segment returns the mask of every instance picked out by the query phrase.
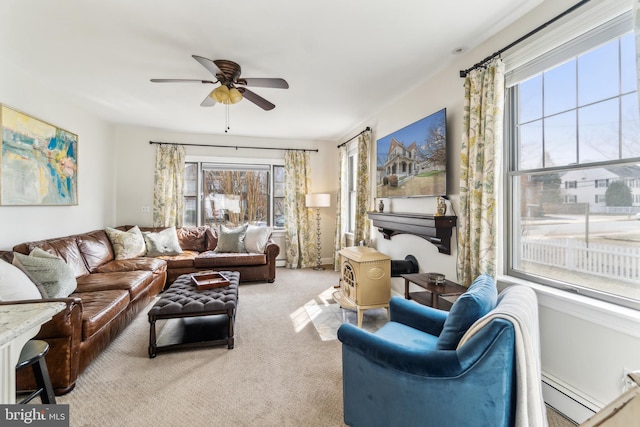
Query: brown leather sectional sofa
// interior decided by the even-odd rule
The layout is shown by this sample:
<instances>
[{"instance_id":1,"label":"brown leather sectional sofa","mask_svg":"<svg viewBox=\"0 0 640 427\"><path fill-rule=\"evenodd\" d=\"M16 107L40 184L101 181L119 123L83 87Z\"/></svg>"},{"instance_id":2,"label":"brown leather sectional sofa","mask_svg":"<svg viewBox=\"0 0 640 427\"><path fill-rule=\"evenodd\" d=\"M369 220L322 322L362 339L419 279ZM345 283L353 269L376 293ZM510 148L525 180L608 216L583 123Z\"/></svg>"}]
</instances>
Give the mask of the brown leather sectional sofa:
<instances>
[{"instance_id":1,"label":"brown leather sectional sofa","mask_svg":"<svg viewBox=\"0 0 640 427\"><path fill-rule=\"evenodd\" d=\"M72 390L79 375L165 286L181 274L192 273L201 270L239 270L241 281L264 281L273 282L275 278L275 259L279 253L279 248L271 239L264 254L215 254L216 233L207 227L177 229L180 244L184 251L181 255L153 258L143 257L116 261L113 249L105 231L99 230L77 235L19 244L14 247L13 251L29 254L36 246L60 257L74 270L78 289L67 298L55 299L66 303L66 309L42 326L36 338L46 340L50 346L46 359L52 383L57 395L64 394ZM19 389L35 389L35 382L29 369L18 370L17 385ZM6 304L37 302L33 301L0 302ZM10 260L12 253L4 253L3 257Z\"/></svg>"},{"instance_id":2,"label":"brown leather sectional sofa","mask_svg":"<svg viewBox=\"0 0 640 427\"><path fill-rule=\"evenodd\" d=\"M167 262L167 285L171 284L179 275L195 273L199 271L210 270L218 271L225 270L233 270L240 272L240 282L265 281L270 283L274 282L276 275L276 259L280 252L280 248L272 239L268 240L264 253L220 253L214 252L218 238L216 230L207 226L199 227L185 227L177 229L178 239L184 254L157 257ZM140 227L141 231L160 231L161 228ZM127 230L134 226L117 227L122 230Z\"/></svg>"}]
</instances>

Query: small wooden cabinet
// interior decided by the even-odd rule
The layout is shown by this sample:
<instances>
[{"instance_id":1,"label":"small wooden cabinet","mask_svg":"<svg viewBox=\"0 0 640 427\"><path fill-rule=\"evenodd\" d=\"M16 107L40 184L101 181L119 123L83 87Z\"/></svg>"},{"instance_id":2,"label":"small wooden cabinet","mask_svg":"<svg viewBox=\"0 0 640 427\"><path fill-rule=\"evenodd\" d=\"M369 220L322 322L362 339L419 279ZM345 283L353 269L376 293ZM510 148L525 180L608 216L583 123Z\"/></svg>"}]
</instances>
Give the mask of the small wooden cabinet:
<instances>
[{"instance_id":1,"label":"small wooden cabinet","mask_svg":"<svg viewBox=\"0 0 640 427\"><path fill-rule=\"evenodd\" d=\"M341 264L340 289L333 294L334 299L343 307L357 310L358 326L362 326L363 310L375 308L388 308L391 295L390 270L390 257L372 248L361 246L343 248L340 252Z\"/></svg>"}]
</instances>

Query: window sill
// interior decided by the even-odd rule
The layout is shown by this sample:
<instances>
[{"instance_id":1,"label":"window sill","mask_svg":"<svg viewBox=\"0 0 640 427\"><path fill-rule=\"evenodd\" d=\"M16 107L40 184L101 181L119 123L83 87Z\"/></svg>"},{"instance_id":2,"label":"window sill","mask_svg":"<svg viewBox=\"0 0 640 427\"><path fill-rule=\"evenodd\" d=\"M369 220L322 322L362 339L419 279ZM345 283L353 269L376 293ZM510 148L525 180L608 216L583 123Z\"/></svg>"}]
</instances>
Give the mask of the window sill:
<instances>
[{"instance_id":1,"label":"window sill","mask_svg":"<svg viewBox=\"0 0 640 427\"><path fill-rule=\"evenodd\" d=\"M640 311L606 302L543 285L533 282L505 275L497 276L499 290L507 286L514 284L529 286L536 292L540 306L568 314L577 318L615 330L640 339Z\"/></svg>"}]
</instances>

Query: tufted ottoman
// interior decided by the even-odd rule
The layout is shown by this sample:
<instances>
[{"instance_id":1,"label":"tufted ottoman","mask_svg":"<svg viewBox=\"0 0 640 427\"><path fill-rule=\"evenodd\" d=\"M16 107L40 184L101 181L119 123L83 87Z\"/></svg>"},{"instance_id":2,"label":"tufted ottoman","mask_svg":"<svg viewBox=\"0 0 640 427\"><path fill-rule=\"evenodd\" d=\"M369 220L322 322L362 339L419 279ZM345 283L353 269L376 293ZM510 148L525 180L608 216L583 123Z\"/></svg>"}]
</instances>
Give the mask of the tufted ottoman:
<instances>
[{"instance_id":1,"label":"tufted ottoman","mask_svg":"<svg viewBox=\"0 0 640 427\"><path fill-rule=\"evenodd\" d=\"M224 287L204 290L197 290L195 286L191 281L191 275L187 274L180 276L161 294L160 298L148 312L148 317L150 324L149 357L153 358L160 352L178 349L203 347L226 344L230 350L234 348L234 326L235 314L238 298L239 273L235 271L221 271L229 280L229 285ZM156 320L167 320L158 337L156 337Z\"/></svg>"}]
</instances>

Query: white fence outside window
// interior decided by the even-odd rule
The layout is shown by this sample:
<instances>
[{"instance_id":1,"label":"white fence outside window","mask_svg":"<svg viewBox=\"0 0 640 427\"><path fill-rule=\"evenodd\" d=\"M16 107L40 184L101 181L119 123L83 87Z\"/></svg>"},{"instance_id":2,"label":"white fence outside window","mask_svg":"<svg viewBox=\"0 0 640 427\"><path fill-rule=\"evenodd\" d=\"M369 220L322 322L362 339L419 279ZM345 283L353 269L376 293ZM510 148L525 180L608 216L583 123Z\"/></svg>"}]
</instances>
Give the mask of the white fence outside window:
<instances>
[{"instance_id":1,"label":"white fence outside window","mask_svg":"<svg viewBox=\"0 0 640 427\"><path fill-rule=\"evenodd\" d=\"M554 239L546 240L522 238L521 243L521 261L530 262L603 277L636 282L640 280L640 247L607 245L603 244L586 244L586 242L573 239Z\"/></svg>"}]
</instances>

